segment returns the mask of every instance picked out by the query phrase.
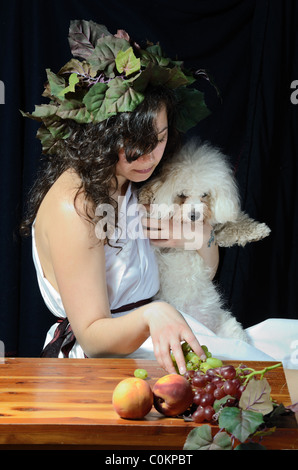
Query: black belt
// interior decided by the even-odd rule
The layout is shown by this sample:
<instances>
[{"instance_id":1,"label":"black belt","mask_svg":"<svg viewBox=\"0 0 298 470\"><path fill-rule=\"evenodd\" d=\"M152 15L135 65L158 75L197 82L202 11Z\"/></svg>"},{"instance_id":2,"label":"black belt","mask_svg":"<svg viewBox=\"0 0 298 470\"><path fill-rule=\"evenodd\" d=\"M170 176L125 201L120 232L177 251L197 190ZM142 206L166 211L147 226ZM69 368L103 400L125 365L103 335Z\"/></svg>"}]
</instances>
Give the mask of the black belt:
<instances>
[{"instance_id":1,"label":"black belt","mask_svg":"<svg viewBox=\"0 0 298 470\"><path fill-rule=\"evenodd\" d=\"M152 302L152 298L147 299L141 300L135 303L131 303L121 307L120 308L111 310L111 312L112 314L119 313L131 310L147 304L151 302Z\"/></svg>"}]
</instances>

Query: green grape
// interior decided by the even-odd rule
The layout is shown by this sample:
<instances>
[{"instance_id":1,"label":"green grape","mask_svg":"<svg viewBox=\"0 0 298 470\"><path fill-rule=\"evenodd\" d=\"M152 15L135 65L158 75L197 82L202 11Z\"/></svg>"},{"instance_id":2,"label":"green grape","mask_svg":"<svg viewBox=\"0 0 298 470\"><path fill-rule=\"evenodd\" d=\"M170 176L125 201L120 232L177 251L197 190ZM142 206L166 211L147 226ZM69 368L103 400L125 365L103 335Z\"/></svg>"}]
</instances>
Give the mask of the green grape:
<instances>
[{"instance_id":1,"label":"green grape","mask_svg":"<svg viewBox=\"0 0 298 470\"><path fill-rule=\"evenodd\" d=\"M204 372L211 368L221 367L223 362L216 358L213 358L211 353L206 345L201 346L206 356L206 360L203 362L196 353L192 350L190 346L187 342L183 342L181 345L186 365L186 370L201 370ZM171 358L174 365L178 373L177 363L174 356L171 351Z\"/></svg>"},{"instance_id":2,"label":"green grape","mask_svg":"<svg viewBox=\"0 0 298 470\"><path fill-rule=\"evenodd\" d=\"M223 364L221 360L216 358L210 357L209 356L206 360L207 365L208 364L213 368L221 367Z\"/></svg>"},{"instance_id":3,"label":"green grape","mask_svg":"<svg viewBox=\"0 0 298 470\"><path fill-rule=\"evenodd\" d=\"M178 367L174 356L172 352L170 354L172 361L177 373L179 373Z\"/></svg>"},{"instance_id":4,"label":"green grape","mask_svg":"<svg viewBox=\"0 0 298 470\"><path fill-rule=\"evenodd\" d=\"M144 369L137 369L134 371L134 375L136 378L145 379L148 375L147 371Z\"/></svg>"},{"instance_id":5,"label":"green grape","mask_svg":"<svg viewBox=\"0 0 298 470\"><path fill-rule=\"evenodd\" d=\"M205 373L207 370L212 368L211 365L210 366L207 362L203 362L202 364L201 362L199 369Z\"/></svg>"},{"instance_id":6,"label":"green grape","mask_svg":"<svg viewBox=\"0 0 298 470\"><path fill-rule=\"evenodd\" d=\"M207 358L213 357L212 356L212 354L208 349L206 345L203 345L201 346Z\"/></svg>"},{"instance_id":7,"label":"green grape","mask_svg":"<svg viewBox=\"0 0 298 470\"><path fill-rule=\"evenodd\" d=\"M190 362L194 364L198 364L200 361L199 357L192 351L190 351L190 353L189 351L185 357L185 361L187 362Z\"/></svg>"},{"instance_id":8,"label":"green grape","mask_svg":"<svg viewBox=\"0 0 298 470\"><path fill-rule=\"evenodd\" d=\"M186 365L186 370L187 370L190 371L188 370L193 370L194 366L192 362L187 362Z\"/></svg>"},{"instance_id":9,"label":"green grape","mask_svg":"<svg viewBox=\"0 0 298 470\"><path fill-rule=\"evenodd\" d=\"M190 361L195 354L193 351L191 351L187 352L185 355L184 353L184 357L186 361Z\"/></svg>"},{"instance_id":10,"label":"green grape","mask_svg":"<svg viewBox=\"0 0 298 470\"><path fill-rule=\"evenodd\" d=\"M187 353L192 351L190 346L187 342L183 342L181 346L182 348L182 352L183 350L184 355L187 354Z\"/></svg>"}]
</instances>

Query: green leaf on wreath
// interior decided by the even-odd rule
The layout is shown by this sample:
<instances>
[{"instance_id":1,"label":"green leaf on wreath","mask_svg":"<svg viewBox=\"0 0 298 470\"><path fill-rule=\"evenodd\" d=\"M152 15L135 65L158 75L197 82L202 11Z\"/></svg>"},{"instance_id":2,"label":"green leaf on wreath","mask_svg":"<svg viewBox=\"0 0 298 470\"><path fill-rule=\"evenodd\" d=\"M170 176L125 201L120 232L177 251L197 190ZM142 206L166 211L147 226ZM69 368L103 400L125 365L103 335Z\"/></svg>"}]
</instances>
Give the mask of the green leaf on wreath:
<instances>
[{"instance_id":1,"label":"green leaf on wreath","mask_svg":"<svg viewBox=\"0 0 298 470\"><path fill-rule=\"evenodd\" d=\"M59 92L58 95L60 97L64 97L65 94L71 92L75 92L75 86L79 81L79 79L76 73L72 73L69 77L69 85Z\"/></svg>"},{"instance_id":2,"label":"green leaf on wreath","mask_svg":"<svg viewBox=\"0 0 298 470\"><path fill-rule=\"evenodd\" d=\"M73 99L68 99L63 101L56 114L63 119L71 119L79 123L87 123L92 122L92 117L90 113L81 101Z\"/></svg>"},{"instance_id":3,"label":"green leaf on wreath","mask_svg":"<svg viewBox=\"0 0 298 470\"><path fill-rule=\"evenodd\" d=\"M128 76L140 70L140 59L136 57L133 51L132 47L131 47L124 51L120 50L117 55L115 61L118 72L121 73L125 72L125 75Z\"/></svg>"},{"instance_id":4,"label":"green leaf on wreath","mask_svg":"<svg viewBox=\"0 0 298 470\"><path fill-rule=\"evenodd\" d=\"M144 95L138 92L132 88L128 82L124 81L121 77L117 77L108 84L109 88L106 93L105 108L106 114L111 115L121 112L130 112L134 110L144 99Z\"/></svg>"},{"instance_id":5,"label":"green leaf on wreath","mask_svg":"<svg viewBox=\"0 0 298 470\"><path fill-rule=\"evenodd\" d=\"M177 129L181 132L185 132L210 114L210 111L207 107L204 100L204 94L201 92L193 88L180 87L174 91L177 98Z\"/></svg>"},{"instance_id":6,"label":"green leaf on wreath","mask_svg":"<svg viewBox=\"0 0 298 470\"><path fill-rule=\"evenodd\" d=\"M93 85L83 99L83 103L85 104L88 111L92 116L92 118L95 122L99 122L105 119L106 117L103 111L102 105L105 98L105 94L108 87L108 85L104 83L98 83Z\"/></svg>"},{"instance_id":7,"label":"green leaf on wreath","mask_svg":"<svg viewBox=\"0 0 298 470\"><path fill-rule=\"evenodd\" d=\"M55 153L55 149L57 145L59 145L61 138L65 139L71 135L71 131L66 124L61 124L60 122L60 127L57 131L57 135L55 137L53 128L51 128L52 132L43 125L38 129L36 136L41 141L42 147L42 152L45 154L50 154Z\"/></svg>"},{"instance_id":8,"label":"green leaf on wreath","mask_svg":"<svg viewBox=\"0 0 298 470\"><path fill-rule=\"evenodd\" d=\"M152 45L147 47L146 50L140 50L141 58L141 62L142 66L146 67L151 63L164 67L168 66L170 62L170 59L165 57L164 56L163 52L159 44L155 44L157 45Z\"/></svg>"},{"instance_id":9,"label":"green leaf on wreath","mask_svg":"<svg viewBox=\"0 0 298 470\"><path fill-rule=\"evenodd\" d=\"M41 105L35 105L35 109L33 113L32 114L25 112L24 113L21 109L20 111L23 116L41 122L46 118L50 116L52 116L56 114L58 108L56 105L48 104L43 104Z\"/></svg>"},{"instance_id":10,"label":"green leaf on wreath","mask_svg":"<svg viewBox=\"0 0 298 470\"><path fill-rule=\"evenodd\" d=\"M219 419L219 427L224 429L236 437L240 442L244 442L248 437L256 431L259 426L263 423L263 415L257 412L246 410L242 410L236 407L226 407L220 412Z\"/></svg>"},{"instance_id":11,"label":"green leaf on wreath","mask_svg":"<svg viewBox=\"0 0 298 470\"><path fill-rule=\"evenodd\" d=\"M88 62L72 58L70 61L69 61L59 70L58 75L61 75L67 73L75 73L79 76L81 76L89 78L94 78L96 75L96 70L93 70L91 66Z\"/></svg>"},{"instance_id":12,"label":"green leaf on wreath","mask_svg":"<svg viewBox=\"0 0 298 470\"><path fill-rule=\"evenodd\" d=\"M130 47L130 43L127 40L114 37L115 36L105 36L97 41L97 44L92 54L88 58L88 62L95 70L104 72L107 77L112 78L115 76L115 64L116 58L118 54L121 50L126 51Z\"/></svg>"},{"instance_id":13,"label":"green leaf on wreath","mask_svg":"<svg viewBox=\"0 0 298 470\"><path fill-rule=\"evenodd\" d=\"M60 98L59 97L60 92L65 89L66 85L64 78L57 75L53 73L50 69L46 69L47 76L50 88L50 92L52 96Z\"/></svg>"}]
</instances>

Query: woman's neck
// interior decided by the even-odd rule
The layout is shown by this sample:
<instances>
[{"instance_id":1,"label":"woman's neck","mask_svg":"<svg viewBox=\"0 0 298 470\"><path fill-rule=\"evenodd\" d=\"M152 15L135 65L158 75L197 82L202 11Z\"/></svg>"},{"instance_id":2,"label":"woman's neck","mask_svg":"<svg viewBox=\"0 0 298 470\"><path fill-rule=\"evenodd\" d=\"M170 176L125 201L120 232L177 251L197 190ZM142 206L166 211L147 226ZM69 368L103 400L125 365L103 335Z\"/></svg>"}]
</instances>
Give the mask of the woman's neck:
<instances>
[{"instance_id":1,"label":"woman's neck","mask_svg":"<svg viewBox=\"0 0 298 470\"><path fill-rule=\"evenodd\" d=\"M130 182L129 180L122 178L116 177L117 179L117 184L118 188L116 189L112 188L111 191L111 197L116 198L116 200L119 196L123 196L125 195Z\"/></svg>"}]
</instances>

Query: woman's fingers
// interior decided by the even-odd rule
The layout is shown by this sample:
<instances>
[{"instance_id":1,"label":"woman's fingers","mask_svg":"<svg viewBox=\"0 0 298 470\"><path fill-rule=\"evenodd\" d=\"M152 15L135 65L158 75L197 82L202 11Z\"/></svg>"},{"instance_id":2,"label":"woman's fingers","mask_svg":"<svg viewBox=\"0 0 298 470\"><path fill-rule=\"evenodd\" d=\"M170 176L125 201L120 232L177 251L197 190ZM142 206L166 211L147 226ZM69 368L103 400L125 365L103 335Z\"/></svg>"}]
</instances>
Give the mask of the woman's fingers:
<instances>
[{"instance_id":1,"label":"woman's fingers","mask_svg":"<svg viewBox=\"0 0 298 470\"><path fill-rule=\"evenodd\" d=\"M201 248L203 241L203 224L199 221L196 223L173 218L169 219L159 219L144 217L142 221L143 232L145 237L149 238L154 245L162 247L171 247L182 248L190 250L196 250Z\"/></svg>"},{"instance_id":2,"label":"woman's fingers","mask_svg":"<svg viewBox=\"0 0 298 470\"><path fill-rule=\"evenodd\" d=\"M184 355L182 350L181 343L179 343L174 345L173 345L171 349L174 357L180 374L184 374L186 371L186 367Z\"/></svg>"},{"instance_id":3,"label":"woman's fingers","mask_svg":"<svg viewBox=\"0 0 298 470\"><path fill-rule=\"evenodd\" d=\"M170 348L168 344L161 344L154 342L153 341L154 348L154 352L156 359L161 366L162 367L169 373L176 373L176 370L170 355Z\"/></svg>"},{"instance_id":4,"label":"woman's fingers","mask_svg":"<svg viewBox=\"0 0 298 470\"><path fill-rule=\"evenodd\" d=\"M191 330L188 330L184 335L184 339L190 346L193 351L197 354L200 359L204 360L206 359L206 355L199 342L196 337Z\"/></svg>"}]
</instances>

